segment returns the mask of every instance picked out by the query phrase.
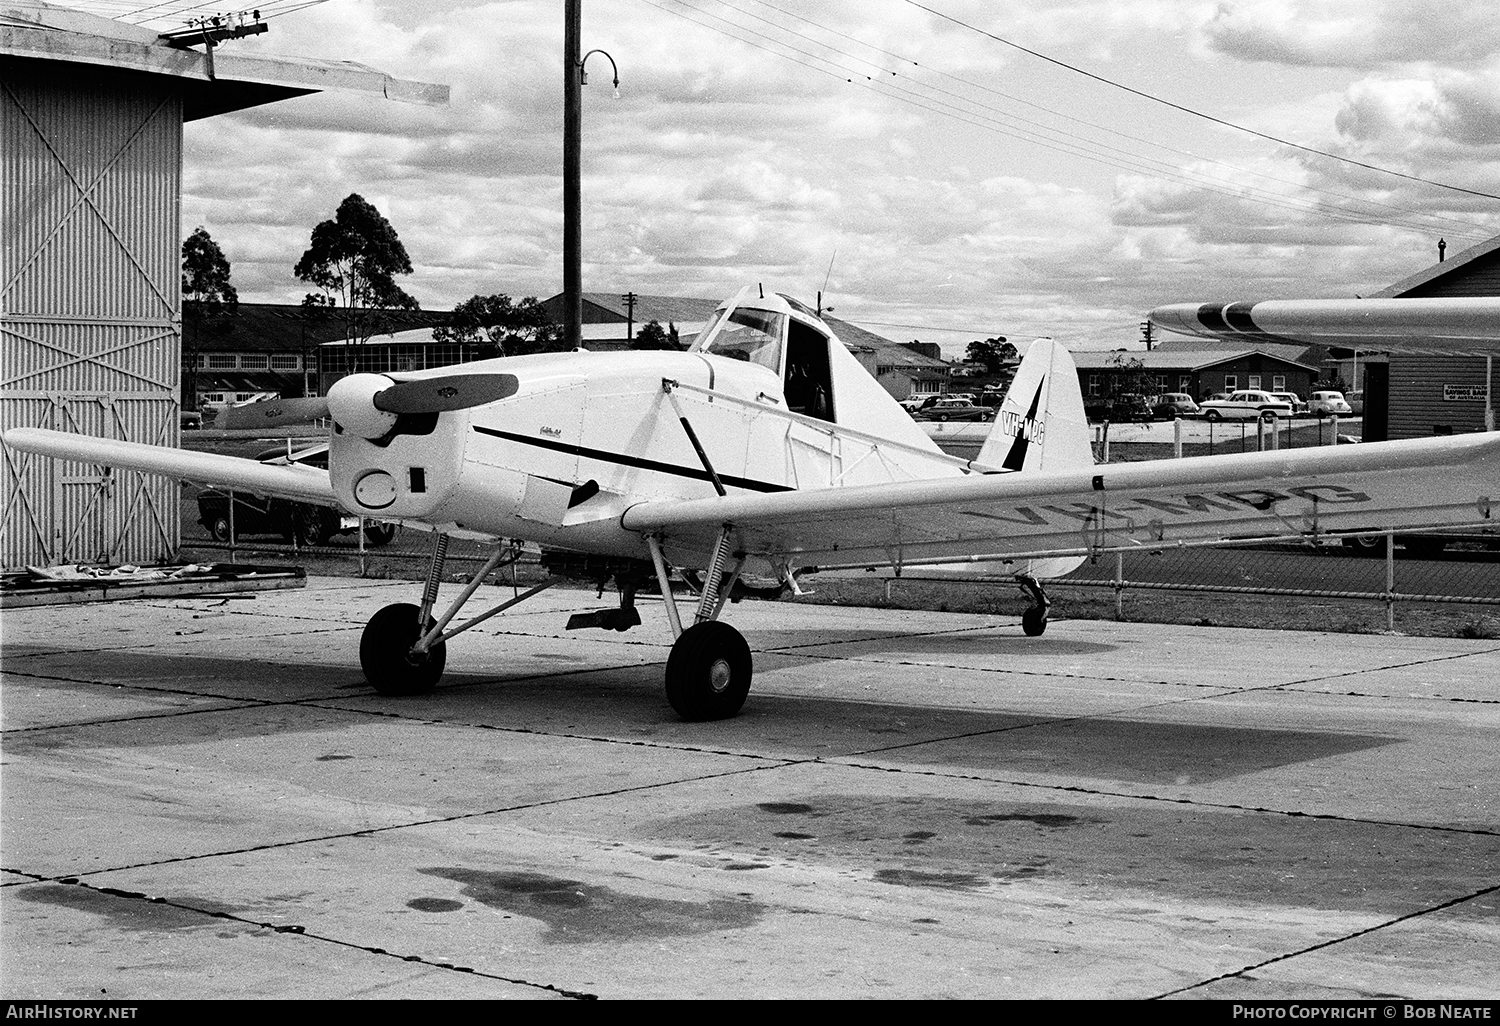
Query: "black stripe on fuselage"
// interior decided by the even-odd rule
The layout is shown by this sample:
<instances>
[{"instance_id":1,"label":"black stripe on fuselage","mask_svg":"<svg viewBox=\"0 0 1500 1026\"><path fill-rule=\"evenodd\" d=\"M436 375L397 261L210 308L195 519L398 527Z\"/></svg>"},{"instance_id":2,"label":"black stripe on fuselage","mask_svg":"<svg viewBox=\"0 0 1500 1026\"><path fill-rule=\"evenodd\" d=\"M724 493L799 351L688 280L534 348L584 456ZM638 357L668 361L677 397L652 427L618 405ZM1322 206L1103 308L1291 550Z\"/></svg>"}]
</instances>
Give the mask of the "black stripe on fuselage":
<instances>
[{"instance_id":1,"label":"black stripe on fuselage","mask_svg":"<svg viewBox=\"0 0 1500 1026\"><path fill-rule=\"evenodd\" d=\"M649 470L669 475L712 483L712 478L706 469L677 465L626 454L610 452L547 439L527 436L475 425L474 431L516 443L613 464ZM726 485L759 492L793 491L794 487L720 474L720 480Z\"/></svg>"}]
</instances>

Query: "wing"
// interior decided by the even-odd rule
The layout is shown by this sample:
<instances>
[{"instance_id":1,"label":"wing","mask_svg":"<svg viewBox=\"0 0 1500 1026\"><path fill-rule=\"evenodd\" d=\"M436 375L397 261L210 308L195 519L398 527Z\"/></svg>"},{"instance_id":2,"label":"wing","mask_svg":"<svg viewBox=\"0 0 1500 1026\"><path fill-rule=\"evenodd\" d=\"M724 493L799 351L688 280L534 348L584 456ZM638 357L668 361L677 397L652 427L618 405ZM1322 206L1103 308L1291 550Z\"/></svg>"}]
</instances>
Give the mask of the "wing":
<instances>
[{"instance_id":1,"label":"wing","mask_svg":"<svg viewBox=\"0 0 1500 1026\"><path fill-rule=\"evenodd\" d=\"M34 428L14 428L3 433L4 447L51 457L132 470L215 486L327 505L337 505L326 469L298 465L268 465L249 459Z\"/></svg>"},{"instance_id":2,"label":"wing","mask_svg":"<svg viewBox=\"0 0 1500 1026\"><path fill-rule=\"evenodd\" d=\"M1251 343L1258 341L1292 341L1338 345L1340 339L1380 339L1383 348L1473 352L1500 349L1500 297L1460 297L1452 298L1357 299L1353 300L1273 300L1254 302L1172 304L1151 310L1150 320L1164 329L1179 333Z\"/></svg>"},{"instance_id":3,"label":"wing","mask_svg":"<svg viewBox=\"0 0 1500 1026\"><path fill-rule=\"evenodd\" d=\"M1491 523L1491 497L1500 496L1500 434L1476 434L1441 438L1104 465L1084 470L995 475L676 502L647 502L628 509L621 522L628 529L663 536L670 547L707 551L725 524L733 530L738 550L782 564L833 566L950 562L1032 555L1084 554L1119 548L1159 548L1236 539L1311 536L1340 531L1450 527Z\"/></svg>"}]
</instances>

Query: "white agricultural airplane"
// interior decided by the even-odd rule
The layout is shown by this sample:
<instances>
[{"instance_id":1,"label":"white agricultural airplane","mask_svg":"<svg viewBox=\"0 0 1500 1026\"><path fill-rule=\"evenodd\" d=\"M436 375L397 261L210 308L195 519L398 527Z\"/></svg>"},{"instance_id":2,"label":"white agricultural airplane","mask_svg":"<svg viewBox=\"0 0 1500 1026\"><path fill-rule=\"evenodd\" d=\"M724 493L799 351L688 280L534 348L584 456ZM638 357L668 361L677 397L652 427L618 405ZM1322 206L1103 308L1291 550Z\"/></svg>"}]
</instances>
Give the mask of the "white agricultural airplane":
<instances>
[{"instance_id":1,"label":"white agricultural airplane","mask_svg":"<svg viewBox=\"0 0 1500 1026\"><path fill-rule=\"evenodd\" d=\"M798 591L798 575L819 568L943 564L1014 575L1035 601L1021 622L1028 636L1046 628L1048 603L1038 580L1062 576L1097 552L1207 544L1231 538L1316 537L1331 531L1466 526L1491 519L1491 497L1500 494L1500 434L1094 466L1075 366L1065 350L1046 339L1032 343L977 461L946 456L865 371L812 309L788 297L747 289L721 307L687 352L577 352L504 358L421 372L349 375L326 396L249 406L250 421L265 426L332 416L328 472L28 428L7 430L3 443L17 450L343 507L351 512L423 526L435 532L433 559L420 603L390 605L375 613L362 635L359 658L367 679L382 695L427 692L438 683L452 637L549 585L545 584L451 627L466 599L525 541L539 544L554 574L617 582L620 608L575 616L568 625L626 629L640 621L633 602L640 587L658 586L675 639L665 671L667 700L688 721L729 717L740 709L751 685L751 653L740 633L719 619L728 598L746 591ZM488 539L494 554L441 615L433 616L449 535ZM696 588L696 605L685 616L671 590L674 571Z\"/></svg>"}]
</instances>

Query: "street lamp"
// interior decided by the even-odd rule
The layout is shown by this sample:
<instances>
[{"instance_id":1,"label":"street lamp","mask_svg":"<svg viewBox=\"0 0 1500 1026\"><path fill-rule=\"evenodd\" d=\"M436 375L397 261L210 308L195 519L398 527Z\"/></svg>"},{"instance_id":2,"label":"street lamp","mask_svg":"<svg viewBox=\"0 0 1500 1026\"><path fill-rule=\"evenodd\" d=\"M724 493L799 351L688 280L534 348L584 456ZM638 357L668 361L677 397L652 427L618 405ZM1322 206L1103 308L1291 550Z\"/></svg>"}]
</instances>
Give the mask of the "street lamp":
<instances>
[{"instance_id":1,"label":"street lamp","mask_svg":"<svg viewBox=\"0 0 1500 1026\"><path fill-rule=\"evenodd\" d=\"M614 70L615 97L618 97L619 73L613 58L602 50L594 50L581 57L581 0L565 0L565 17L563 173L564 180L563 199L564 215L563 322L565 342L569 348L579 348L582 342L581 255L581 128L582 110L581 87L588 82L584 65L588 57L600 52L609 60Z\"/></svg>"}]
</instances>

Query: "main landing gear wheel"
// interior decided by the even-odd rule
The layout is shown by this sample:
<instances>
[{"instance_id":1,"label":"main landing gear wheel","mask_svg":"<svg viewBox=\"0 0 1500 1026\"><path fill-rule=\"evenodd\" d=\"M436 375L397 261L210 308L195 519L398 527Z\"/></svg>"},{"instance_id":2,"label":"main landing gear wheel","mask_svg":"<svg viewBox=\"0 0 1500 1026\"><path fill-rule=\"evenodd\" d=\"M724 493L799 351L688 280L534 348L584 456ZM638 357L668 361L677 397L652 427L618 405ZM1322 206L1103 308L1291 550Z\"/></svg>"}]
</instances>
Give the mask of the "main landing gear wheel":
<instances>
[{"instance_id":1,"label":"main landing gear wheel","mask_svg":"<svg viewBox=\"0 0 1500 1026\"><path fill-rule=\"evenodd\" d=\"M708 621L685 628L673 646L666 667L666 693L670 705L686 721L703 721L733 717L741 708L751 687L752 659L748 645L736 629L718 621Z\"/></svg>"},{"instance_id":2,"label":"main landing gear wheel","mask_svg":"<svg viewBox=\"0 0 1500 1026\"><path fill-rule=\"evenodd\" d=\"M374 614L364 629L360 644L360 663L366 678L379 694L387 696L405 696L425 693L433 690L442 675L446 659L445 642L435 643L425 654L417 655L410 650L423 633L418 628L418 606L403 603L386 606ZM435 625L435 620L428 619L428 629Z\"/></svg>"},{"instance_id":3,"label":"main landing gear wheel","mask_svg":"<svg viewBox=\"0 0 1500 1026\"><path fill-rule=\"evenodd\" d=\"M1029 607L1022 613L1022 623L1023 633L1028 636L1040 636L1046 629L1048 622L1047 608Z\"/></svg>"},{"instance_id":4,"label":"main landing gear wheel","mask_svg":"<svg viewBox=\"0 0 1500 1026\"><path fill-rule=\"evenodd\" d=\"M210 532L214 540L221 542L229 542L231 539L231 526L227 516L219 516L214 518L210 527Z\"/></svg>"}]
</instances>

